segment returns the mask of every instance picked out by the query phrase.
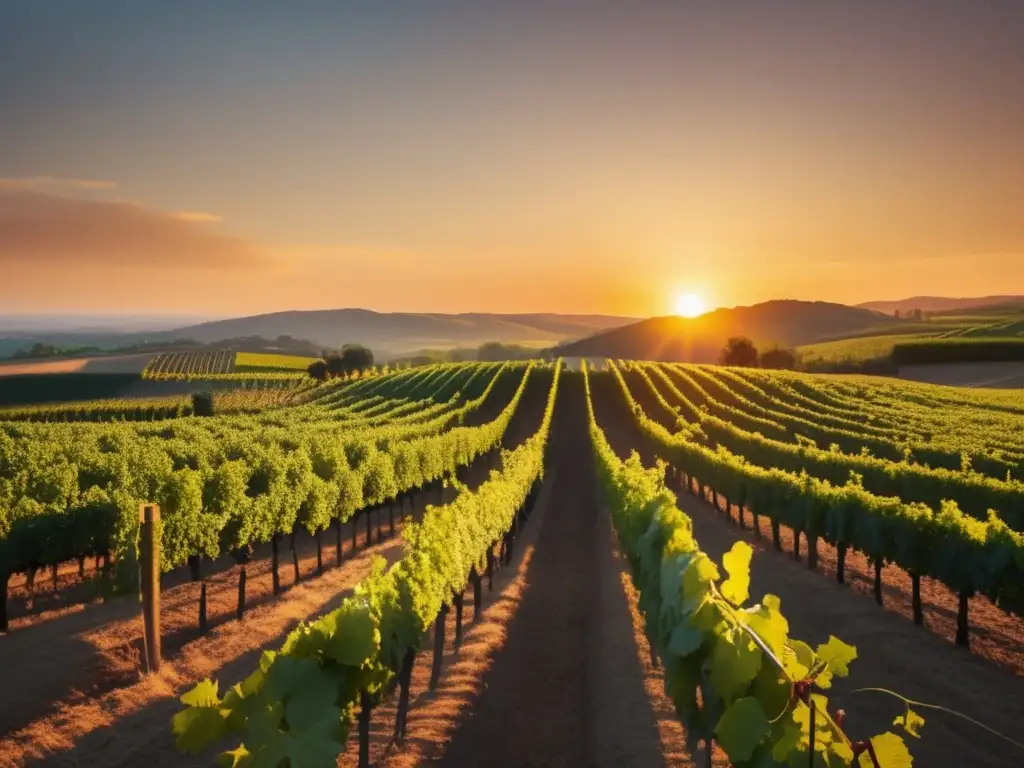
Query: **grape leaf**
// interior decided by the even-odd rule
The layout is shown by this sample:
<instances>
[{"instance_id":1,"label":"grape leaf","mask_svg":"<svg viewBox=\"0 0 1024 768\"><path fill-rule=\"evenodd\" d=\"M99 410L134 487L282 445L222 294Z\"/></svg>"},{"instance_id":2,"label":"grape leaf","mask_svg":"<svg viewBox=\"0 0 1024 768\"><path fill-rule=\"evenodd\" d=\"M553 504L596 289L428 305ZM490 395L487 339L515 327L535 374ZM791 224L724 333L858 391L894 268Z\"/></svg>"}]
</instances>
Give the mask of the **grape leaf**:
<instances>
[{"instance_id":1,"label":"grape leaf","mask_svg":"<svg viewBox=\"0 0 1024 768\"><path fill-rule=\"evenodd\" d=\"M206 706L192 706L175 714L172 720L172 731L175 736L175 744L178 749L187 753L196 754L220 740L227 733L227 721L218 708Z\"/></svg>"},{"instance_id":2,"label":"grape leaf","mask_svg":"<svg viewBox=\"0 0 1024 768\"><path fill-rule=\"evenodd\" d=\"M822 688L830 688L832 676L847 677L849 673L849 664L858 657L856 648L843 642L834 636L830 636L827 643L818 645L817 656L820 661L827 664L827 668L819 673L815 682Z\"/></svg>"},{"instance_id":3,"label":"grape leaf","mask_svg":"<svg viewBox=\"0 0 1024 768\"><path fill-rule=\"evenodd\" d=\"M309 728L284 731L278 729L260 730L261 739L252 745L254 749L250 768L277 768L285 763L292 768L321 768L334 765L338 755L344 750L344 743L337 739L341 712L336 706L321 710L321 718L311 724Z\"/></svg>"},{"instance_id":4,"label":"grape leaf","mask_svg":"<svg viewBox=\"0 0 1024 768\"><path fill-rule=\"evenodd\" d=\"M180 697L181 703L193 707L214 707L219 705L220 701L218 693L218 684L207 678L195 686L189 691Z\"/></svg>"},{"instance_id":5,"label":"grape leaf","mask_svg":"<svg viewBox=\"0 0 1024 768\"><path fill-rule=\"evenodd\" d=\"M920 738L920 729L925 723L925 719L916 712L908 707L905 715L901 715L896 717L893 722L893 726L900 726L904 728L908 734L916 738Z\"/></svg>"},{"instance_id":6,"label":"grape leaf","mask_svg":"<svg viewBox=\"0 0 1024 768\"><path fill-rule=\"evenodd\" d=\"M888 731L887 733L871 738L871 743L874 749L879 764L885 768L912 768L912 758L906 745L900 737ZM858 761L860 768L873 768L871 757L866 752L861 754Z\"/></svg>"},{"instance_id":7,"label":"grape leaf","mask_svg":"<svg viewBox=\"0 0 1024 768\"><path fill-rule=\"evenodd\" d=\"M791 713L783 722L781 732L776 738L772 750L772 756L779 763L785 762L790 754L800 747L805 734L801 725Z\"/></svg>"},{"instance_id":8,"label":"grape leaf","mask_svg":"<svg viewBox=\"0 0 1024 768\"><path fill-rule=\"evenodd\" d=\"M302 730L311 727L322 716L324 711L334 706L338 693L338 682L326 673L313 680L291 695L285 705L285 714L289 727Z\"/></svg>"},{"instance_id":9,"label":"grape leaf","mask_svg":"<svg viewBox=\"0 0 1024 768\"><path fill-rule=\"evenodd\" d=\"M710 662L710 683L715 692L724 700L728 702L744 690L747 686L758 675L763 653L744 631L736 626L725 630L720 634L713 650Z\"/></svg>"},{"instance_id":10,"label":"grape leaf","mask_svg":"<svg viewBox=\"0 0 1024 768\"><path fill-rule=\"evenodd\" d=\"M789 629L788 622L778 609L765 601L764 603L751 609L744 611L741 616L753 632L779 657L783 656L787 642Z\"/></svg>"},{"instance_id":11,"label":"grape leaf","mask_svg":"<svg viewBox=\"0 0 1024 768\"><path fill-rule=\"evenodd\" d=\"M671 637L668 648L671 652L682 657L686 657L699 648L703 642L704 636L700 630L687 623L679 623L673 631Z\"/></svg>"},{"instance_id":12,"label":"grape leaf","mask_svg":"<svg viewBox=\"0 0 1024 768\"><path fill-rule=\"evenodd\" d=\"M360 666L377 651L380 643L379 634L376 628L368 606L361 606L338 615L336 628L325 650L325 656L348 666Z\"/></svg>"},{"instance_id":13,"label":"grape leaf","mask_svg":"<svg viewBox=\"0 0 1024 768\"><path fill-rule=\"evenodd\" d=\"M719 572L717 567L706 554L699 552L691 560L683 574L682 581L684 599L682 609L684 613L691 613L698 608L706 599L709 588L709 584L719 578Z\"/></svg>"},{"instance_id":14,"label":"grape leaf","mask_svg":"<svg viewBox=\"0 0 1024 768\"><path fill-rule=\"evenodd\" d=\"M747 760L753 755L754 751L769 731L769 722L759 702L751 696L739 699L726 709L715 728L714 732L719 744L733 763Z\"/></svg>"},{"instance_id":15,"label":"grape leaf","mask_svg":"<svg viewBox=\"0 0 1024 768\"><path fill-rule=\"evenodd\" d=\"M730 577L721 586L721 591L726 600L737 606L741 605L749 598L750 575L750 564L753 552L752 548L744 542L736 541L730 551L723 556L723 565Z\"/></svg>"}]
</instances>

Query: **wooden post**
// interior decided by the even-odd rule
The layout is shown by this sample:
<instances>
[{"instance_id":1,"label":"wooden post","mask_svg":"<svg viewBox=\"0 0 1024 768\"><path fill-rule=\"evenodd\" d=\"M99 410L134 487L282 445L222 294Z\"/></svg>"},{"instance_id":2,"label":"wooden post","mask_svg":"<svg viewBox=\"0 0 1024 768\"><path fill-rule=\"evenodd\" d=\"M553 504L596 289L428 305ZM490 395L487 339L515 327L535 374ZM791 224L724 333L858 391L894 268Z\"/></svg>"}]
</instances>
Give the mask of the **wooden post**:
<instances>
[{"instance_id":1,"label":"wooden post","mask_svg":"<svg viewBox=\"0 0 1024 768\"><path fill-rule=\"evenodd\" d=\"M373 542L372 539L372 508L365 511L366 519L366 537L365 544L367 549L371 547Z\"/></svg>"},{"instance_id":2,"label":"wooden post","mask_svg":"<svg viewBox=\"0 0 1024 768\"><path fill-rule=\"evenodd\" d=\"M837 571L836 575L837 583L841 584L845 584L845 559L848 545L843 540L837 543Z\"/></svg>"},{"instance_id":3,"label":"wooden post","mask_svg":"<svg viewBox=\"0 0 1024 768\"><path fill-rule=\"evenodd\" d=\"M780 523L774 519L771 522L771 526L774 546L777 552L782 552L782 547L780 535Z\"/></svg>"},{"instance_id":4,"label":"wooden post","mask_svg":"<svg viewBox=\"0 0 1024 768\"><path fill-rule=\"evenodd\" d=\"M299 584L301 576L300 572L297 550L292 549L292 554L294 574L294 584Z\"/></svg>"},{"instance_id":5,"label":"wooden post","mask_svg":"<svg viewBox=\"0 0 1024 768\"><path fill-rule=\"evenodd\" d=\"M881 606L884 604L882 590L882 570L883 566L882 559L880 558L874 561L874 567L875 571L874 576L874 595L876 603Z\"/></svg>"},{"instance_id":6,"label":"wooden post","mask_svg":"<svg viewBox=\"0 0 1024 768\"><path fill-rule=\"evenodd\" d=\"M442 604L441 609L435 622L435 632L432 669L429 684L429 691L435 691L438 683L442 667L446 617L450 609L446 604Z\"/></svg>"},{"instance_id":7,"label":"wooden post","mask_svg":"<svg viewBox=\"0 0 1024 768\"><path fill-rule=\"evenodd\" d=\"M191 581L195 582L200 581L202 577L201 572L201 556L197 554L189 556L187 561L190 572Z\"/></svg>"},{"instance_id":8,"label":"wooden post","mask_svg":"<svg viewBox=\"0 0 1024 768\"><path fill-rule=\"evenodd\" d=\"M85 579L85 556L80 556L78 559L78 563L79 567L78 570L78 574L80 579Z\"/></svg>"},{"instance_id":9,"label":"wooden post","mask_svg":"<svg viewBox=\"0 0 1024 768\"><path fill-rule=\"evenodd\" d=\"M281 590L280 584L279 565L279 551L280 533L274 533L272 537L272 587L274 596L279 595Z\"/></svg>"},{"instance_id":10,"label":"wooden post","mask_svg":"<svg viewBox=\"0 0 1024 768\"><path fill-rule=\"evenodd\" d=\"M818 554L817 547L817 537L807 534L807 547L808 549L807 560L808 570L817 571Z\"/></svg>"},{"instance_id":11,"label":"wooden post","mask_svg":"<svg viewBox=\"0 0 1024 768\"><path fill-rule=\"evenodd\" d=\"M393 500L389 505L389 522L390 536L393 537L395 536L395 527L394 504Z\"/></svg>"},{"instance_id":12,"label":"wooden post","mask_svg":"<svg viewBox=\"0 0 1024 768\"><path fill-rule=\"evenodd\" d=\"M199 630L201 634L206 634L207 630L207 583L204 581L201 586L201 590L199 608L199 616L198 618Z\"/></svg>"},{"instance_id":13,"label":"wooden post","mask_svg":"<svg viewBox=\"0 0 1024 768\"><path fill-rule=\"evenodd\" d=\"M242 566L239 574L238 591L238 598L236 615L238 620L241 621L244 617L246 594L246 584L247 576L245 567Z\"/></svg>"},{"instance_id":14,"label":"wooden post","mask_svg":"<svg viewBox=\"0 0 1024 768\"><path fill-rule=\"evenodd\" d=\"M52 585L55 590L58 588L59 582L59 564L54 562L51 566L51 571Z\"/></svg>"},{"instance_id":15,"label":"wooden post","mask_svg":"<svg viewBox=\"0 0 1024 768\"><path fill-rule=\"evenodd\" d=\"M798 561L800 560L800 551L801 531L794 531L794 535L793 554L794 559Z\"/></svg>"},{"instance_id":16,"label":"wooden post","mask_svg":"<svg viewBox=\"0 0 1024 768\"><path fill-rule=\"evenodd\" d=\"M140 537L139 541L143 618L145 663L147 672L158 672L161 664L160 612L160 556L161 552L160 535L161 531L159 506L152 504L145 504L140 506Z\"/></svg>"},{"instance_id":17,"label":"wooden post","mask_svg":"<svg viewBox=\"0 0 1024 768\"><path fill-rule=\"evenodd\" d=\"M352 522L352 554L354 555L357 549L358 544L357 541L357 534L359 513L356 511L351 518Z\"/></svg>"}]
</instances>

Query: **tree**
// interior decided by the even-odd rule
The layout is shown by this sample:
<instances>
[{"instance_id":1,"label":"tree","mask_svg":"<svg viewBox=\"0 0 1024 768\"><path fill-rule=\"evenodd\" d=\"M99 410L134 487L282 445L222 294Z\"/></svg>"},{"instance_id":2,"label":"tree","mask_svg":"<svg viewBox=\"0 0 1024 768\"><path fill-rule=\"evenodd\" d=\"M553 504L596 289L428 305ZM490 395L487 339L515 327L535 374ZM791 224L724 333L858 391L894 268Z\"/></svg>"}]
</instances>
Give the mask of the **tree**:
<instances>
[{"instance_id":1,"label":"tree","mask_svg":"<svg viewBox=\"0 0 1024 768\"><path fill-rule=\"evenodd\" d=\"M374 357L371 350L359 344L347 344L342 349L342 358L344 365L348 372L355 371L361 371L372 367L374 363Z\"/></svg>"},{"instance_id":2,"label":"tree","mask_svg":"<svg viewBox=\"0 0 1024 768\"><path fill-rule=\"evenodd\" d=\"M310 364L307 369L307 372L311 377L320 381L326 381L329 377L328 365L326 361L321 359Z\"/></svg>"},{"instance_id":3,"label":"tree","mask_svg":"<svg viewBox=\"0 0 1024 768\"><path fill-rule=\"evenodd\" d=\"M332 378L346 376L356 371L362 371L373 366L374 359L371 350L359 344L344 345L342 352L325 352L322 360L315 361L307 369L308 374L312 377L322 381Z\"/></svg>"},{"instance_id":4,"label":"tree","mask_svg":"<svg viewBox=\"0 0 1024 768\"><path fill-rule=\"evenodd\" d=\"M730 337L719 356L719 363L723 365L746 367L753 367L757 365L758 359L758 352L754 344L748 337Z\"/></svg>"},{"instance_id":5,"label":"tree","mask_svg":"<svg viewBox=\"0 0 1024 768\"><path fill-rule=\"evenodd\" d=\"M759 363L761 368L792 370L796 368L797 362L797 355L791 350L779 347L776 347L761 353Z\"/></svg>"}]
</instances>

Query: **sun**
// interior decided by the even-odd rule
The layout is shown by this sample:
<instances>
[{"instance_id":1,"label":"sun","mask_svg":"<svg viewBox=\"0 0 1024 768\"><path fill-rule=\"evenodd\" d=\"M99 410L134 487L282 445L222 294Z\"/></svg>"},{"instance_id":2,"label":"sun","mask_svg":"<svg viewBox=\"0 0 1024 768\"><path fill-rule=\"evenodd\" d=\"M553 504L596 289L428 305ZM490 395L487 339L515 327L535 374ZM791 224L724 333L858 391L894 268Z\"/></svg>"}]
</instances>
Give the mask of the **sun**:
<instances>
[{"instance_id":1,"label":"sun","mask_svg":"<svg viewBox=\"0 0 1024 768\"><path fill-rule=\"evenodd\" d=\"M702 297L693 293L684 293L677 297L674 304L674 310L676 315L688 318L695 318L705 313L707 309L706 303Z\"/></svg>"}]
</instances>

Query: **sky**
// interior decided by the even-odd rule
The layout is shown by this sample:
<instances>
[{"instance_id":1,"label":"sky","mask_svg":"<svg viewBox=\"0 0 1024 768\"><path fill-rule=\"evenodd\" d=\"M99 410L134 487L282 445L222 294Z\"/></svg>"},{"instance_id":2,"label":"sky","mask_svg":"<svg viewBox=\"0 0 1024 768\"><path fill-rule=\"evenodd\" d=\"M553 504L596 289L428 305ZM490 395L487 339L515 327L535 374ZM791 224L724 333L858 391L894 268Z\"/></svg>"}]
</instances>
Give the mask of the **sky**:
<instances>
[{"instance_id":1,"label":"sky","mask_svg":"<svg viewBox=\"0 0 1024 768\"><path fill-rule=\"evenodd\" d=\"M339 2L181 2L70 0L0 4L0 306L3 312L175 312L219 315L354 306L386 311L668 314L680 293L698 293L711 305L734 306L783 297L857 303L914 296L1024 293L1024 4L1015 0L912 3L732 2Z\"/></svg>"}]
</instances>

